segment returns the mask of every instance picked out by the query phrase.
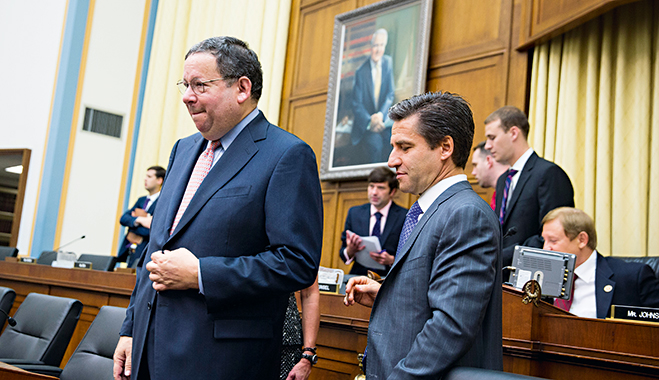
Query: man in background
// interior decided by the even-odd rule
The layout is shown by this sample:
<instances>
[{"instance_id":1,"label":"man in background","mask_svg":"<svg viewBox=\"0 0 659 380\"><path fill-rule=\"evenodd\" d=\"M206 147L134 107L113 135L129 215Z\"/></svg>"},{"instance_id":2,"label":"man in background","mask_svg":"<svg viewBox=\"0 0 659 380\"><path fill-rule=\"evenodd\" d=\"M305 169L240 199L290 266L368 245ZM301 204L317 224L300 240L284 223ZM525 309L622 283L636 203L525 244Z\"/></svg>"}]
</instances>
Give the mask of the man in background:
<instances>
[{"instance_id":1,"label":"man in background","mask_svg":"<svg viewBox=\"0 0 659 380\"><path fill-rule=\"evenodd\" d=\"M562 207L550 211L542 220L543 225L542 236L544 240L543 249L576 255L573 290L570 300L556 299L554 305L580 317L593 318L605 318L610 316L611 305L622 305L659 308L659 280L649 265L638 263L628 262L612 257L604 257L597 250L597 236L593 220L584 211L574 208Z\"/></svg>"},{"instance_id":2,"label":"man in background","mask_svg":"<svg viewBox=\"0 0 659 380\"><path fill-rule=\"evenodd\" d=\"M511 265L515 245L521 245L539 248L543 245L541 234L542 219L549 211L561 206L574 207L574 194L571 182L566 173L557 165L538 156L528 144L527 140L530 128L526 115L515 107L506 105L489 115L485 121L485 132L487 139L485 149L489 150L496 161L512 167L499 177L496 187L496 205L495 212L499 217L503 235L503 267Z\"/></svg>"},{"instance_id":3,"label":"man in background","mask_svg":"<svg viewBox=\"0 0 659 380\"><path fill-rule=\"evenodd\" d=\"M140 197L131 209L127 210L120 219L120 224L128 228L127 232L120 246L117 258L117 262L126 262L128 267L132 267L133 263L138 260L149 241L150 230L152 218L164 179L166 170L160 166L153 166L148 168L145 176L144 185L149 195Z\"/></svg>"},{"instance_id":4,"label":"man in background","mask_svg":"<svg viewBox=\"0 0 659 380\"><path fill-rule=\"evenodd\" d=\"M386 126L387 120L387 113L394 100L394 83L392 58L384 54L388 39L388 32L384 29L378 29L371 37L371 55L356 71L354 77L354 84L352 94L352 104L354 120L351 135L352 144L357 147L356 151L357 164L364 164L382 162L386 162L390 151L389 146L389 139L391 135L391 128Z\"/></svg>"},{"instance_id":5,"label":"man in background","mask_svg":"<svg viewBox=\"0 0 659 380\"><path fill-rule=\"evenodd\" d=\"M372 308L368 333L365 367L366 379L439 379L452 367L463 366L502 370L502 303L500 243L500 226L488 205L473 191L464 172L473 140L474 126L472 113L467 103L457 95L439 92L419 95L398 103L388 113L394 121L391 140L393 149L387 165L395 168L401 191L421 196L410 209L406 217L395 262L382 285L364 276L350 278L346 287L346 306L356 302Z\"/></svg>"},{"instance_id":6,"label":"man in background","mask_svg":"<svg viewBox=\"0 0 659 380\"><path fill-rule=\"evenodd\" d=\"M390 266L393 264L401 230L408 210L396 204L393 200L398 188L398 182L394 172L386 167L377 167L369 174L367 191L369 203L350 208L345 223L345 228L342 234L342 246L340 252L341 259L347 264L353 263L356 252L365 249L360 236L378 236L382 250L381 252L370 252L371 258L379 264L384 265L386 269L372 270L382 276L386 276ZM368 268L355 261L349 274L366 275Z\"/></svg>"},{"instance_id":7,"label":"man in background","mask_svg":"<svg viewBox=\"0 0 659 380\"><path fill-rule=\"evenodd\" d=\"M263 84L261 65L256 54L241 40L231 37L214 37L195 44L186 55L182 79L177 83L185 104L199 133L177 141L173 148L157 212L154 216L150 244L144 254L143 270L139 272L114 357L114 375L116 379L182 379L187 378L220 380L247 379L275 379L279 376L283 321L290 293L311 286L317 277L322 241L322 198L315 156L311 148L297 137L269 123L257 107Z\"/></svg>"},{"instance_id":8,"label":"man in background","mask_svg":"<svg viewBox=\"0 0 659 380\"><path fill-rule=\"evenodd\" d=\"M472 161L472 174L481 188L492 188L496 187L497 180L501 175L509 169L508 165L497 162L493 157L490 152L484 148L486 142L484 141L478 144L473 150ZM490 206L494 211L496 207L496 191L494 191L490 202Z\"/></svg>"}]
</instances>

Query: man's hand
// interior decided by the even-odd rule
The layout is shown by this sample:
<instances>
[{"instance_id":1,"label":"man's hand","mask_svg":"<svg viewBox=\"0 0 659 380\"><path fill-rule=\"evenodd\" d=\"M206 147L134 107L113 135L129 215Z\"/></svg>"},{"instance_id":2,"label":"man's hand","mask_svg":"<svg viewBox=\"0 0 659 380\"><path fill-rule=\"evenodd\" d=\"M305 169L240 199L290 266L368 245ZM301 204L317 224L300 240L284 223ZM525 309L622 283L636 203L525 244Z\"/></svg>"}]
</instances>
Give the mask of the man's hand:
<instances>
[{"instance_id":1,"label":"man's hand","mask_svg":"<svg viewBox=\"0 0 659 380\"><path fill-rule=\"evenodd\" d=\"M113 367L113 375L115 380L125 380L130 379L131 375L132 345L132 337L125 336L121 336L115 350L113 357L114 366Z\"/></svg>"},{"instance_id":2,"label":"man's hand","mask_svg":"<svg viewBox=\"0 0 659 380\"><path fill-rule=\"evenodd\" d=\"M311 371L312 367L311 363L306 359L301 359L293 368L285 380L307 380Z\"/></svg>"},{"instance_id":3,"label":"man's hand","mask_svg":"<svg viewBox=\"0 0 659 380\"><path fill-rule=\"evenodd\" d=\"M344 304L347 306L351 306L356 302L364 306L371 307L373 304L381 285L375 281L363 276L350 278L346 286L346 295L344 299Z\"/></svg>"},{"instance_id":4,"label":"man's hand","mask_svg":"<svg viewBox=\"0 0 659 380\"><path fill-rule=\"evenodd\" d=\"M389 254L385 251L381 251L383 252L369 252L371 258L380 264L390 266L393 264L395 258L394 256Z\"/></svg>"},{"instance_id":5,"label":"man's hand","mask_svg":"<svg viewBox=\"0 0 659 380\"><path fill-rule=\"evenodd\" d=\"M136 208L131 212L131 216L136 217L143 217L147 215L147 213L144 209L138 208Z\"/></svg>"},{"instance_id":6,"label":"man's hand","mask_svg":"<svg viewBox=\"0 0 659 380\"><path fill-rule=\"evenodd\" d=\"M150 227L152 220L152 215L147 214L146 216L138 216L135 221L135 223L144 227L148 229L150 229Z\"/></svg>"},{"instance_id":7,"label":"man's hand","mask_svg":"<svg viewBox=\"0 0 659 380\"><path fill-rule=\"evenodd\" d=\"M351 259L357 252L362 250L365 246L362 244L362 240L360 236L352 232L346 231L346 253Z\"/></svg>"},{"instance_id":8,"label":"man's hand","mask_svg":"<svg viewBox=\"0 0 659 380\"><path fill-rule=\"evenodd\" d=\"M150 262L146 265L146 269L150 272L149 278L153 283L153 287L156 291L175 290L198 289L198 258L188 250L184 248L180 248L172 251L157 251L152 253Z\"/></svg>"}]
</instances>

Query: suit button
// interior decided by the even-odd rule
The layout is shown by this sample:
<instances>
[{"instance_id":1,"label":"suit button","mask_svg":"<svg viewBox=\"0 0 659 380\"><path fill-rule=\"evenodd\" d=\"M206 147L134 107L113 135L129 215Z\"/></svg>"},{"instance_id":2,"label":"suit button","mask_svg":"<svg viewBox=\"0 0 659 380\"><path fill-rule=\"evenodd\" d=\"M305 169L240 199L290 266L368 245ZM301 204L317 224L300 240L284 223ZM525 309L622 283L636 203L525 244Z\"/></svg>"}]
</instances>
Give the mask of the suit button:
<instances>
[{"instance_id":1,"label":"suit button","mask_svg":"<svg viewBox=\"0 0 659 380\"><path fill-rule=\"evenodd\" d=\"M147 302L147 309L150 310L151 310L152 307L151 302Z\"/></svg>"}]
</instances>

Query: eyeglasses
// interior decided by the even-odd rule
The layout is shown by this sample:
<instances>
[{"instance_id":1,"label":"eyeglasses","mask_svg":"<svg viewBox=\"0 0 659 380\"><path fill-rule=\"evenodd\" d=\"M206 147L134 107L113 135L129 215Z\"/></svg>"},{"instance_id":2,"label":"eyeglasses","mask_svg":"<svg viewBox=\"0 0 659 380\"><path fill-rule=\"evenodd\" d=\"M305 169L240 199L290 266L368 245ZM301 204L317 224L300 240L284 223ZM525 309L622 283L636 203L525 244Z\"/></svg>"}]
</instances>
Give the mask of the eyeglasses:
<instances>
[{"instance_id":1,"label":"eyeglasses","mask_svg":"<svg viewBox=\"0 0 659 380\"><path fill-rule=\"evenodd\" d=\"M206 81L193 80L190 84L184 80L179 80L176 84L179 90L182 95L187 91L188 87L191 87L193 92L197 95L204 94L207 85L205 84L221 80L224 78L215 78L217 79L205 80Z\"/></svg>"}]
</instances>

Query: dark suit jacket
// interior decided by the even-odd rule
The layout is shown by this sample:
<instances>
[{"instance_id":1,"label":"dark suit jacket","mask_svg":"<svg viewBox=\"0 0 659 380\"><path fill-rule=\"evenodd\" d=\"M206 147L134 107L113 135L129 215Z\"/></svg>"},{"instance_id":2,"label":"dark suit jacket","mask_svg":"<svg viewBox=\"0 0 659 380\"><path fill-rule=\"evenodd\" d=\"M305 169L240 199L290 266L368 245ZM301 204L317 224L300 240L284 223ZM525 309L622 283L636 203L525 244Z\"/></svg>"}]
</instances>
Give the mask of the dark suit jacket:
<instances>
[{"instance_id":1,"label":"dark suit jacket","mask_svg":"<svg viewBox=\"0 0 659 380\"><path fill-rule=\"evenodd\" d=\"M278 377L283 320L290 293L309 286L314 282L319 264L322 239L322 199L315 157L310 147L298 138L269 123L261 112L238 135L201 184L171 236L169 232L197 158L206 147L207 142L199 133L180 140L173 147L159 202L152 224L150 245L145 253L144 267L154 251L187 248L198 257L204 294L195 289L155 292L146 269L140 269L121 333L133 337L133 378L137 378L145 346L154 348L155 373L150 373L153 379L179 379L193 377L197 379L274 379ZM148 328L155 329L153 344L146 341Z\"/></svg>"},{"instance_id":2,"label":"dark suit jacket","mask_svg":"<svg viewBox=\"0 0 659 380\"><path fill-rule=\"evenodd\" d=\"M507 210L502 227L503 239L503 266L511 265L515 245L521 245L541 248L543 245L541 221L548 212L560 206L574 207L574 194L571 182L566 173L557 165L540 157L534 152L527 161L519 177ZM498 178L496 189L496 205L495 214L499 216L507 171Z\"/></svg>"},{"instance_id":3,"label":"dark suit jacket","mask_svg":"<svg viewBox=\"0 0 659 380\"><path fill-rule=\"evenodd\" d=\"M132 232L142 237L143 239L142 243L137 246L134 254L128 259L130 243L125 236L119 248L117 259L119 262L128 261L128 267L131 267L132 262L138 259L149 242L150 229L141 226L135 227L134 222L137 219L130 214L137 208L143 208L146 200L147 196L143 196L138 199L131 209L127 210L120 219L120 224L123 226L128 227L128 232ZM146 211L152 216L159 198L152 202Z\"/></svg>"},{"instance_id":4,"label":"dark suit jacket","mask_svg":"<svg viewBox=\"0 0 659 380\"><path fill-rule=\"evenodd\" d=\"M622 305L659 308L659 280L651 268L647 264L628 262L612 257L605 257L598 253L597 260L595 287L596 292L597 318L605 318L610 316L610 305ZM613 290L609 292L603 291L607 285L611 285Z\"/></svg>"},{"instance_id":5,"label":"dark suit jacket","mask_svg":"<svg viewBox=\"0 0 659 380\"><path fill-rule=\"evenodd\" d=\"M393 104L395 90L391 57L383 54L381 68L382 77L378 103L375 105L373 79L371 74L370 57L359 67L355 73L353 90L352 95L353 114L354 118L351 135L352 145L357 145L366 131L367 126L370 122L371 115L381 111L385 122L388 117L388 110Z\"/></svg>"},{"instance_id":6,"label":"dark suit jacket","mask_svg":"<svg viewBox=\"0 0 659 380\"><path fill-rule=\"evenodd\" d=\"M395 256L402 227L407 213L406 209L392 202L383 231L379 239L381 247L390 254ZM353 207L349 209L341 239L342 239L342 246L339 255L345 263L346 260L343 251L346 247L346 230L349 230L361 236L369 236L370 210L371 203ZM354 261L350 274L367 275L367 268ZM389 269L374 271L382 276L386 275Z\"/></svg>"},{"instance_id":7,"label":"dark suit jacket","mask_svg":"<svg viewBox=\"0 0 659 380\"><path fill-rule=\"evenodd\" d=\"M439 196L424 214L397 256L395 262L380 289L372 309L368 334L368 350L365 376L370 380L391 379L438 379L455 365L502 370L502 292L501 285L500 228L496 217L487 203L474 192L467 181L453 185Z\"/></svg>"}]
</instances>

